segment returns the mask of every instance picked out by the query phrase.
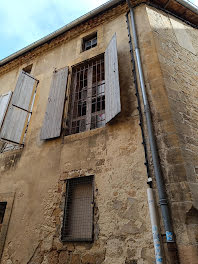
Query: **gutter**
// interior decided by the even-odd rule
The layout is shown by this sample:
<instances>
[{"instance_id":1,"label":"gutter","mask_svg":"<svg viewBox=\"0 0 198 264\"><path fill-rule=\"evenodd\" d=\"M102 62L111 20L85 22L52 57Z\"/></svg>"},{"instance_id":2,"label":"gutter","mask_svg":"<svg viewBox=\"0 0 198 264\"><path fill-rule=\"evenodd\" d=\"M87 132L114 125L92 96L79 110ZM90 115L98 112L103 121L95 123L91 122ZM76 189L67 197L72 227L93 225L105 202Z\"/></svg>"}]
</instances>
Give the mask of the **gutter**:
<instances>
[{"instance_id":1,"label":"gutter","mask_svg":"<svg viewBox=\"0 0 198 264\"><path fill-rule=\"evenodd\" d=\"M111 0L106 3L91 11L77 19L48 35L20 50L5 58L0 61L0 67L11 61L24 54L32 50L45 43L50 41L60 35L77 26L82 23L83 23L92 18L100 14L105 11L106 11L123 2L125 2L125 0ZM196 14L198 14L198 6L194 5L187 0L174 0L177 2L190 10Z\"/></svg>"},{"instance_id":2,"label":"gutter","mask_svg":"<svg viewBox=\"0 0 198 264\"><path fill-rule=\"evenodd\" d=\"M198 15L198 6L197 6L189 1L187 0L174 0L183 6L187 8L193 12Z\"/></svg>"}]
</instances>

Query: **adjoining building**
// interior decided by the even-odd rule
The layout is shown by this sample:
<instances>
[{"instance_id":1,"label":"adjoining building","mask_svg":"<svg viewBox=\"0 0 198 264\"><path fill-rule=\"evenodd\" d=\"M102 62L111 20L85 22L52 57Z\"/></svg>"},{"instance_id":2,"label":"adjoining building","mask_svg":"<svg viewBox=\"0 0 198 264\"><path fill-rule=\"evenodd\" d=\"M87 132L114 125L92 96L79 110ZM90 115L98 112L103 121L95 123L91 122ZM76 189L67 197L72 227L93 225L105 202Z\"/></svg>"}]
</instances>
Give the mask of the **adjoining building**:
<instances>
[{"instance_id":1,"label":"adjoining building","mask_svg":"<svg viewBox=\"0 0 198 264\"><path fill-rule=\"evenodd\" d=\"M198 264L198 259L198 113L198 9L184 0L132 1L112 0L51 34L0 61L0 258L2 264L135 264L167 263Z\"/></svg>"}]
</instances>

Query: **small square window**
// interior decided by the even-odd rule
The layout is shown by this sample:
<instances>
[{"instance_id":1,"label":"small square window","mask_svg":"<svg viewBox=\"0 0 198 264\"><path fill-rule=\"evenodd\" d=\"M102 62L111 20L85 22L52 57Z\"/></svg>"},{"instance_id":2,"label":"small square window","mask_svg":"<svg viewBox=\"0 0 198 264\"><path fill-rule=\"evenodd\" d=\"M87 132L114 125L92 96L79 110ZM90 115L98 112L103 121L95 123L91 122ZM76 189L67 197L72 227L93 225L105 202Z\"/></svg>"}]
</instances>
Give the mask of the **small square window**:
<instances>
[{"instance_id":1,"label":"small square window","mask_svg":"<svg viewBox=\"0 0 198 264\"><path fill-rule=\"evenodd\" d=\"M94 33L83 38L82 43L82 51L85 51L90 49L96 46L97 46L97 32Z\"/></svg>"},{"instance_id":2,"label":"small square window","mask_svg":"<svg viewBox=\"0 0 198 264\"><path fill-rule=\"evenodd\" d=\"M66 241L85 241L89 242L93 241L93 209L94 211L93 202L93 176L85 176L83 177L75 178L67 180L67 186L65 202L64 216L62 230L61 238L63 242Z\"/></svg>"},{"instance_id":3,"label":"small square window","mask_svg":"<svg viewBox=\"0 0 198 264\"><path fill-rule=\"evenodd\" d=\"M30 74L32 69L33 64L29 65L23 68L22 70L27 73Z\"/></svg>"}]
</instances>

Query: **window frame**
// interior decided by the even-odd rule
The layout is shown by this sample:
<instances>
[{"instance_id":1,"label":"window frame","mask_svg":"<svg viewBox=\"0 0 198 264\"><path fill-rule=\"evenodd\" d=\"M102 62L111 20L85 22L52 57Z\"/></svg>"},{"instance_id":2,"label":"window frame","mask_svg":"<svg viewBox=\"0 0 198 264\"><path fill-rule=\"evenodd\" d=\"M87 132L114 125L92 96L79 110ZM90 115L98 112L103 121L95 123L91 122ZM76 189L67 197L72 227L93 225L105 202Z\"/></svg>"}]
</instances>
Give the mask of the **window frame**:
<instances>
[{"instance_id":1,"label":"window frame","mask_svg":"<svg viewBox=\"0 0 198 264\"><path fill-rule=\"evenodd\" d=\"M97 46L98 44L98 35L97 31L95 32L94 32L82 38L82 52L88 51L89 50ZM88 47L87 44L89 41L90 43L90 44ZM94 40L96 40L96 43L94 43Z\"/></svg>"},{"instance_id":2,"label":"window frame","mask_svg":"<svg viewBox=\"0 0 198 264\"><path fill-rule=\"evenodd\" d=\"M16 193L0 193L0 202L6 203L6 209L4 215L3 222L1 227L0 236L0 261L1 263L1 259L3 252L5 243L8 229L10 220L13 207L14 200L15 194Z\"/></svg>"},{"instance_id":3,"label":"window frame","mask_svg":"<svg viewBox=\"0 0 198 264\"><path fill-rule=\"evenodd\" d=\"M67 123L66 127L66 131L65 135L67 136L81 133L99 128L105 127L106 124L105 119L105 86L106 88L105 79L105 71L104 52L98 55L82 62L72 66L71 79L70 90L68 98L69 98L68 102L66 123ZM87 71L87 84L80 91L81 87L80 86L76 92L77 83L77 76L83 67L88 67ZM80 104L85 103L85 107L86 113L84 114L78 115L78 108ZM85 99L81 100L76 100L75 98L78 91L78 96L81 92L85 91L86 95ZM77 125L73 127L72 123L77 122L80 124L81 121L84 121L84 129ZM72 132L72 130L79 128L79 132ZM100 79L98 80L96 79L99 71ZM100 70L98 71L97 70L98 65L100 65ZM95 73L93 76L94 68L95 66ZM91 79L91 83L89 83L89 79ZM75 110L74 104L76 104L76 108ZM88 77L89 73L91 77ZM98 92L101 88L101 90L98 94ZM93 106L95 110L93 112Z\"/></svg>"}]
</instances>

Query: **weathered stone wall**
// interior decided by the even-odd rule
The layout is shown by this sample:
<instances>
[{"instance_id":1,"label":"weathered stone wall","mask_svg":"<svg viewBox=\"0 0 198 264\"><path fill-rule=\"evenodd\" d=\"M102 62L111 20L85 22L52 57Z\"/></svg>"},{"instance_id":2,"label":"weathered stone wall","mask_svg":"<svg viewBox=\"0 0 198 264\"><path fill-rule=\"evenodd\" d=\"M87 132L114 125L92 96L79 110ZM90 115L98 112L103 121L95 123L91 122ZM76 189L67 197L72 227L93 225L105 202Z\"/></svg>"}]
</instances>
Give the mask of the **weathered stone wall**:
<instances>
[{"instance_id":1,"label":"weathered stone wall","mask_svg":"<svg viewBox=\"0 0 198 264\"><path fill-rule=\"evenodd\" d=\"M0 193L15 192L15 198L2 259L2 264L50 264L54 263L67 264L92 264L96 263L117 264L154 263L154 254L147 203L146 186L147 177L144 162L144 155L137 111L135 92L131 75L131 67L125 14L122 14L99 26L94 27L74 38L59 45L0 77L0 93L4 93L10 90L14 90L15 84L20 70L27 65L33 63L32 73L39 81L32 115L28 131L24 149L0 154ZM122 113L110 124L103 128L44 142L40 141L39 136L45 111L53 70L66 66L70 66L104 52L111 38L116 31L117 37L121 93ZM94 228L95 238L94 243L61 243L60 238L60 233L63 214L65 187L65 179L82 175L95 175L95 224ZM80 43L83 36L97 30L99 34L98 47L80 54Z\"/></svg>"},{"instance_id":2,"label":"weathered stone wall","mask_svg":"<svg viewBox=\"0 0 198 264\"><path fill-rule=\"evenodd\" d=\"M14 89L20 70L26 66L33 63L32 73L39 81L34 105L24 149L7 152L0 155L0 194L15 193L15 197L1 264L95 264L147 264L154 263L154 253L147 202L146 185L147 178L144 162L144 157L135 92L131 75L131 66L127 31L125 17L126 6L122 5L121 9L117 8L100 17L58 38L52 43L37 49L22 59L11 63L11 71L6 66L2 69L0 79L0 95ZM141 5L135 9L136 22L144 73L163 174L166 185L181 263L188 264L196 264L197 222L197 151L197 101L197 59L198 45L196 41L197 31L154 9ZM39 135L44 115L54 68L70 67L75 64L104 52L111 38L116 31L117 36L122 112L112 123L102 128L45 142L40 141ZM60 237L65 195L65 179L85 175L95 175L95 194L94 243L61 243ZM98 34L98 46L86 52L80 52L81 38L97 30ZM165 263L172 263L167 252Z\"/></svg>"},{"instance_id":3,"label":"weathered stone wall","mask_svg":"<svg viewBox=\"0 0 198 264\"><path fill-rule=\"evenodd\" d=\"M197 263L197 223L198 225L197 212L197 178L196 171L198 155L197 154L197 112L198 114L197 93L198 60L197 56L198 50L197 40L198 36L198 31L190 27L171 16L151 8L145 7L139 7L136 11L137 26L147 91L152 112L153 123L158 146L161 164L173 221L174 230L178 246L180 261L182 263ZM144 16L144 21L141 20Z\"/></svg>"}]
</instances>

